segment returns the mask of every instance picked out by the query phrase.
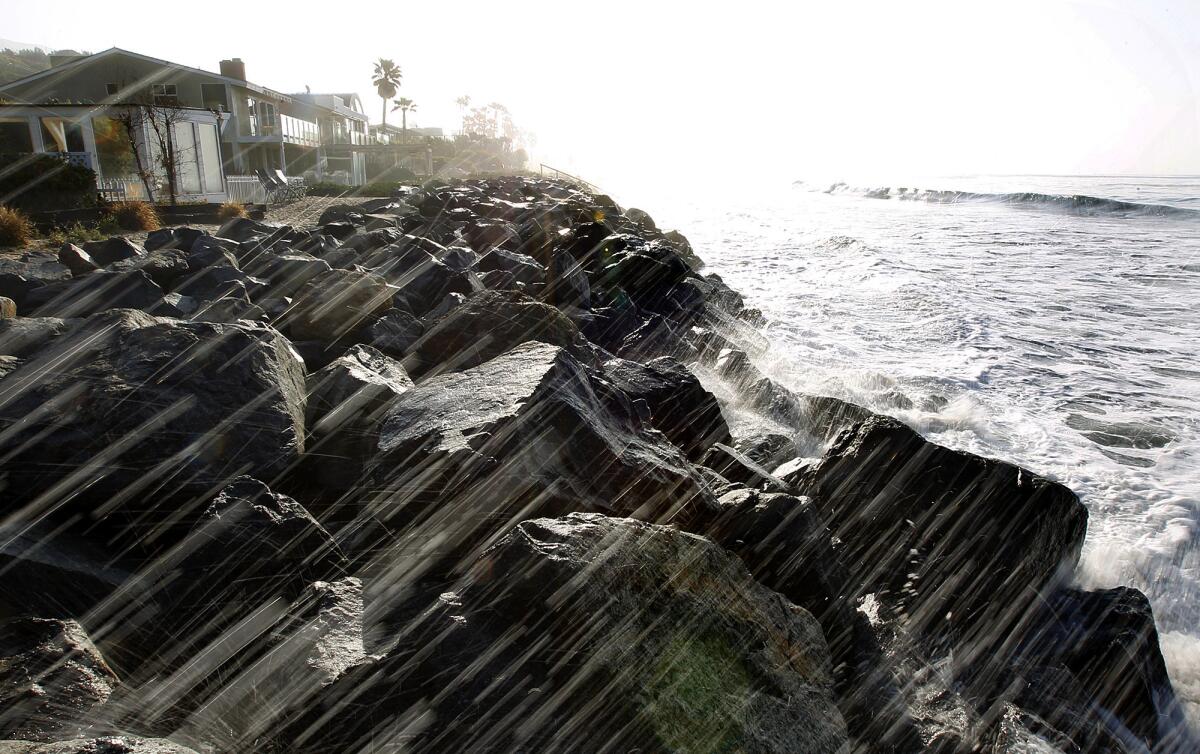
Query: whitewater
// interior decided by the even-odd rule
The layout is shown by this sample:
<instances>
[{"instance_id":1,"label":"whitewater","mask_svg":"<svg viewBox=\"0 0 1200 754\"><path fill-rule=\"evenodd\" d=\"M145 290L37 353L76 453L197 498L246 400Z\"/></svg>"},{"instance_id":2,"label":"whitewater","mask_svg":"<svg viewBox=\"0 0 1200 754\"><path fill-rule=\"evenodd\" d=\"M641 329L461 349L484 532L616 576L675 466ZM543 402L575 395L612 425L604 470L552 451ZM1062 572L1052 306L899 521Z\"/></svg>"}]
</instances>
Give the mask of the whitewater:
<instances>
[{"instance_id":1,"label":"whitewater","mask_svg":"<svg viewBox=\"0 0 1200 754\"><path fill-rule=\"evenodd\" d=\"M1194 727L1200 719L1200 202L1200 178L970 176L901 183L804 182L695 198L681 194L655 199L659 224L683 230L702 259L767 316L770 351L759 367L790 388L843 398L896 417L941 444L1017 463L1073 488L1090 510L1090 523L1079 575L1083 587L1135 586L1150 596L1169 670Z\"/></svg>"}]
</instances>

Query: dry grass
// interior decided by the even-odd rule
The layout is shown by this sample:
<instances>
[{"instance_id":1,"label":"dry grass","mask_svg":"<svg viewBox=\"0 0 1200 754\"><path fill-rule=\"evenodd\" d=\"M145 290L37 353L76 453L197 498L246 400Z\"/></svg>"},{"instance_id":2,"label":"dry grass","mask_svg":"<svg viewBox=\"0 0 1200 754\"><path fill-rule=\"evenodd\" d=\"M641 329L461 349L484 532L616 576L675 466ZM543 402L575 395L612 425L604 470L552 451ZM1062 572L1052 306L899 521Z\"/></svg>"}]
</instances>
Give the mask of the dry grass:
<instances>
[{"instance_id":1,"label":"dry grass","mask_svg":"<svg viewBox=\"0 0 1200 754\"><path fill-rule=\"evenodd\" d=\"M247 213L244 205L232 201L228 201L220 205L217 213L218 219L223 223L231 219L237 218L246 217Z\"/></svg>"},{"instance_id":2,"label":"dry grass","mask_svg":"<svg viewBox=\"0 0 1200 754\"><path fill-rule=\"evenodd\" d=\"M19 210L7 207L0 206L0 247L9 246L25 246L35 237L35 228L27 215Z\"/></svg>"},{"instance_id":3,"label":"dry grass","mask_svg":"<svg viewBox=\"0 0 1200 754\"><path fill-rule=\"evenodd\" d=\"M161 227L159 217L153 205L146 202L136 201L126 201L113 204L110 212L121 229L132 232L157 230Z\"/></svg>"}]
</instances>

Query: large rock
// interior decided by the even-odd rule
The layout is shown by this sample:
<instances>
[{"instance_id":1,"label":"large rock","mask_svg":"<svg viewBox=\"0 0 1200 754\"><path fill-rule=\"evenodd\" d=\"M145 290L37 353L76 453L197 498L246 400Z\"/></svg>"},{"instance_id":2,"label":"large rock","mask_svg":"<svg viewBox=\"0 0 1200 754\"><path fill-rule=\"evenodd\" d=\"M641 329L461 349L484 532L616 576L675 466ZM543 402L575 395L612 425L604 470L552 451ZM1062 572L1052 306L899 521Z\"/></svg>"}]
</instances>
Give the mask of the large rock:
<instances>
[{"instance_id":1,"label":"large rock","mask_svg":"<svg viewBox=\"0 0 1200 754\"><path fill-rule=\"evenodd\" d=\"M743 489L721 495L719 516L695 530L740 557L756 581L812 613L823 629L833 660L835 698L847 722L855 752L916 752L922 750L903 697L883 658L883 654L865 618L846 595L850 577L841 564L830 535L809 499Z\"/></svg>"},{"instance_id":2,"label":"large rock","mask_svg":"<svg viewBox=\"0 0 1200 754\"><path fill-rule=\"evenodd\" d=\"M198 754L195 750L166 739L122 735L44 743L24 741L0 741L0 754Z\"/></svg>"},{"instance_id":3,"label":"large rock","mask_svg":"<svg viewBox=\"0 0 1200 754\"><path fill-rule=\"evenodd\" d=\"M370 740L372 747L454 751L472 748L490 751L659 751L848 752L845 725L830 695L829 658L819 626L809 614L755 583L740 563L709 541L666 527L590 514L523 522L475 561L470 578L445 595L401 634L383 656L353 668L327 689L313 709L279 738L293 751L313 751L356 748Z\"/></svg>"},{"instance_id":4,"label":"large rock","mask_svg":"<svg viewBox=\"0 0 1200 754\"><path fill-rule=\"evenodd\" d=\"M732 443L729 430L716 399L682 363L675 359L664 357L642 364L621 359L610 360L603 365L606 377L631 398L645 400L651 409L651 423L684 451L691 458L696 459L715 443Z\"/></svg>"},{"instance_id":5,"label":"large rock","mask_svg":"<svg viewBox=\"0 0 1200 754\"><path fill-rule=\"evenodd\" d=\"M270 481L289 467L303 449L305 398L303 365L286 340L271 328L247 324L225 325L157 319L133 310L100 313L41 343L0 385L0 426L4 431L1 470L9 505L33 504L23 515L41 515L69 502L67 509L108 520L134 538L155 530L158 518L188 521L186 499L245 472ZM119 511L127 508L140 514L127 521ZM149 510L138 501L153 501Z\"/></svg>"},{"instance_id":6,"label":"large rock","mask_svg":"<svg viewBox=\"0 0 1200 754\"><path fill-rule=\"evenodd\" d=\"M308 376L308 407L307 422L312 437L306 459L318 467L317 482L325 486L346 487L361 482L362 463L371 453L378 427L384 415L399 396L413 387L412 381L401 365L370 346L356 345L330 364Z\"/></svg>"},{"instance_id":7,"label":"large rock","mask_svg":"<svg viewBox=\"0 0 1200 754\"><path fill-rule=\"evenodd\" d=\"M32 525L22 521L0 526L0 572L4 575L0 582L0 619L34 614L47 618L80 618L86 626L89 622L85 616L121 587L131 577L128 572L109 563L108 551L101 544L45 524Z\"/></svg>"},{"instance_id":8,"label":"large rock","mask_svg":"<svg viewBox=\"0 0 1200 754\"><path fill-rule=\"evenodd\" d=\"M333 269L311 278L298 292L286 324L296 339L332 342L340 340L360 330L389 309L395 292L382 277L361 271Z\"/></svg>"},{"instance_id":9,"label":"large rock","mask_svg":"<svg viewBox=\"0 0 1200 754\"><path fill-rule=\"evenodd\" d=\"M102 265L98 264L86 251L72 243L64 243L58 254L58 261L69 269L72 275L82 275L97 271Z\"/></svg>"},{"instance_id":10,"label":"large rock","mask_svg":"<svg viewBox=\"0 0 1200 754\"><path fill-rule=\"evenodd\" d=\"M515 292L485 291L474 296L465 303L454 308L427 328L426 332L410 347L404 366L417 375L434 374L471 368L502 354L525 342L540 341L564 348L579 360L592 361L585 340L571 321L555 308Z\"/></svg>"},{"instance_id":11,"label":"large rock","mask_svg":"<svg viewBox=\"0 0 1200 754\"><path fill-rule=\"evenodd\" d=\"M146 255L146 250L123 236L116 236L103 241L90 242L83 244L83 251L100 266L105 266L125 260Z\"/></svg>"},{"instance_id":12,"label":"large rock","mask_svg":"<svg viewBox=\"0 0 1200 754\"><path fill-rule=\"evenodd\" d=\"M194 708L181 724L182 731L190 738L216 744L220 751L258 751L265 736L306 711L331 683L367 658L363 637L363 597L360 579L345 578L330 582L320 581L310 584L272 625L251 640L197 688L190 701Z\"/></svg>"},{"instance_id":13,"label":"large rock","mask_svg":"<svg viewBox=\"0 0 1200 754\"><path fill-rule=\"evenodd\" d=\"M450 551L468 547L521 518L580 510L597 510L658 521L685 520L699 510L715 507L715 500L678 449L656 432L644 428L629 398L598 381L563 349L533 341L472 369L431 378L400 396L381 427L376 457L371 460L373 501L364 511L408 526L403 536Z\"/></svg>"},{"instance_id":14,"label":"large rock","mask_svg":"<svg viewBox=\"0 0 1200 754\"><path fill-rule=\"evenodd\" d=\"M37 316L70 317L81 317L112 309L139 309L149 312L162 304L163 290L145 273L138 269L125 272L98 271L69 280L42 286L30 292L26 299L28 310Z\"/></svg>"},{"instance_id":15,"label":"large rock","mask_svg":"<svg viewBox=\"0 0 1200 754\"><path fill-rule=\"evenodd\" d=\"M130 687L117 706L127 722L136 720L165 733L172 726L160 727L166 720L176 722L225 680L245 646L280 618L314 581L341 575L345 559L327 531L297 502L246 476L230 483L214 498L185 539L141 571L132 583L137 584L92 613L93 635Z\"/></svg>"},{"instance_id":16,"label":"large rock","mask_svg":"<svg viewBox=\"0 0 1200 754\"><path fill-rule=\"evenodd\" d=\"M1166 670L1150 605L1143 593L1124 587L1092 592L1064 589L1049 595L1018 634L1019 644L1009 667L995 677L974 677L974 687L1019 689L1012 700L1023 712L1034 716L1080 747L1082 751L1132 751L1143 745L1149 751L1179 752L1197 750L1198 743L1189 733Z\"/></svg>"},{"instance_id":17,"label":"large rock","mask_svg":"<svg viewBox=\"0 0 1200 754\"><path fill-rule=\"evenodd\" d=\"M906 616L907 628L915 635L963 646L973 638L986 644L1018 620L1040 590L1076 564L1086 529L1087 511L1070 489L1009 464L937 446L896 420L876 416L841 434L820 461L797 480L801 492L812 497L833 535L843 542L845 563L857 581L857 596L872 592Z\"/></svg>"},{"instance_id":18,"label":"large rock","mask_svg":"<svg viewBox=\"0 0 1200 754\"><path fill-rule=\"evenodd\" d=\"M73 621L26 617L0 621L0 737L33 741L50 741L68 737L88 722L89 714L108 699L117 683L117 678L79 624Z\"/></svg>"}]
</instances>

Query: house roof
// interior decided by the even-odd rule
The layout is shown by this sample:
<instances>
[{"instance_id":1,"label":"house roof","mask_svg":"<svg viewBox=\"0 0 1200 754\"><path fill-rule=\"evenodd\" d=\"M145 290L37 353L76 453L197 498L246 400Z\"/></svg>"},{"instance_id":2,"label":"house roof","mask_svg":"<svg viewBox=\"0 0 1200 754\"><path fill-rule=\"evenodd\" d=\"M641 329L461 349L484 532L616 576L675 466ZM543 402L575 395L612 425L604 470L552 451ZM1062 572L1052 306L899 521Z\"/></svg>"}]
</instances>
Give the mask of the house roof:
<instances>
[{"instance_id":1,"label":"house roof","mask_svg":"<svg viewBox=\"0 0 1200 754\"><path fill-rule=\"evenodd\" d=\"M304 93L294 93L290 95L294 100L306 103L316 107L322 107L354 119L364 121L368 121L368 116L360 110L356 110L348 104L357 99L361 106L361 100L356 93L340 93L306 92ZM332 106L319 102L323 98L327 98L332 102ZM339 99L346 104L337 104Z\"/></svg>"},{"instance_id":2,"label":"house roof","mask_svg":"<svg viewBox=\"0 0 1200 754\"><path fill-rule=\"evenodd\" d=\"M84 56L66 63L32 74L0 86L0 93L54 74L78 68L108 57L123 55L172 69L190 72L249 89L258 93L276 97L287 102L293 101L288 95L238 79L137 53L115 47L88 56Z\"/></svg>"}]
</instances>

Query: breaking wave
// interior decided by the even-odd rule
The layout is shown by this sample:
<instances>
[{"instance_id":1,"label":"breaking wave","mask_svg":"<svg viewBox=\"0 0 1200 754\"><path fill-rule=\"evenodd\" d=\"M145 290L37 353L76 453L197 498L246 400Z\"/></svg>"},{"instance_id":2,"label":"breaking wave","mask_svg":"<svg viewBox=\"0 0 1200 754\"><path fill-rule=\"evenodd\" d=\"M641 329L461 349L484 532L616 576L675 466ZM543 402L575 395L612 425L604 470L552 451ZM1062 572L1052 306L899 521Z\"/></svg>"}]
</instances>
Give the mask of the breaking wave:
<instances>
[{"instance_id":1,"label":"breaking wave","mask_svg":"<svg viewBox=\"0 0 1200 754\"><path fill-rule=\"evenodd\" d=\"M826 189L823 193L856 195L868 198L918 201L939 204L974 203L988 203L1057 210L1080 214L1104 214L1109 213L1160 216L1176 216L1200 218L1200 210L1161 204L1133 202L1116 199L1080 194L1065 195L1031 192L986 193L967 191L893 187L864 188L851 186L844 182L835 182Z\"/></svg>"}]
</instances>

